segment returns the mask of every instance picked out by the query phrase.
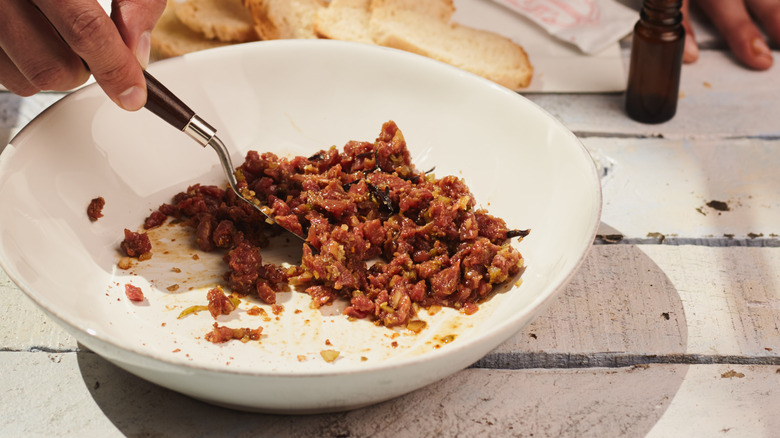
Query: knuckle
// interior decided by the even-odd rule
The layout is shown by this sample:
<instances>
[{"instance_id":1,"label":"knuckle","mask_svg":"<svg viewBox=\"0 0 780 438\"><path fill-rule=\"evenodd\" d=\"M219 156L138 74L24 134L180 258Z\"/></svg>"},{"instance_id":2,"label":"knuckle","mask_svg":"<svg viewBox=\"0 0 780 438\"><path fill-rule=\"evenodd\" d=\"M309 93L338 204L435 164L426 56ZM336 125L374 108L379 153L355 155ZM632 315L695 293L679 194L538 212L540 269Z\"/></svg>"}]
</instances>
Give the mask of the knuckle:
<instances>
[{"instance_id":1,"label":"knuckle","mask_svg":"<svg viewBox=\"0 0 780 438\"><path fill-rule=\"evenodd\" d=\"M84 69L79 66L73 67L63 64L50 64L46 63L26 69L26 75L27 79L31 85L39 90L45 90L62 91L71 89L81 84L85 80L80 72Z\"/></svg>"},{"instance_id":2,"label":"knuckle","mask_svg":"<svg viewBox=\"0 0 780 438\"><path fill-rule=\"evenodd\" d=\"M69 24L68 30L69 42L77 52L90 52L101 46L109 37L112 25L110 19L104 14L102 10L86 9L73 17Z\"/></svg>"},{"instance_id":3,"label":"knuckle","mask_svg":"<svg viewBox=\"0 0 780 438\"><path fill-rule=\"evenodd\" d=\"M125 66L119 65L111 65L107 66L99 71L94 71L93 73L100 78L101 82L115 84L120 83L127 79L127 70Z\"/></svg>"},{"instance_id":4,"label":"knuckle","mask_svg":"<svg viewBox=\"0 0 780 438\"><path fill-rule=\"evenodd\" d=\"M31 69L27 74L27 77L30 83L42 90L53 90L62 87L65 82L67 81L69 76L64 67L57 65L47 65Z\"/></svg>"}]
</instances>

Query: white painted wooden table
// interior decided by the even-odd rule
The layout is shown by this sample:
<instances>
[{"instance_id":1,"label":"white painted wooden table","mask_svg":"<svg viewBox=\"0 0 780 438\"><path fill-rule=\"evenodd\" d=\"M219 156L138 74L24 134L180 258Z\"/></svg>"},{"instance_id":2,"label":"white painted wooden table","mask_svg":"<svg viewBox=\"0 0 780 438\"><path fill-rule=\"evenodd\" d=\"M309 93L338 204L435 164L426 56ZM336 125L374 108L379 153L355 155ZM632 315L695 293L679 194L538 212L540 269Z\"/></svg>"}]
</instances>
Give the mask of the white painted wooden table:
<instances>
[{"instance_id":1,"label":"white painted wooden table","mask_svg":"<svg viewBox=\"0 0 780 438\"><path fill-rule=\"evenodd\" d=\"M745 71L724 51L704 48L699 63L684 67L678 113L672 121L656 126L634 123L623 114L623 95L528 95L577 134L603 168L604 207L602 228L583 267L553 305L525 329L465 371L406 396L354 412L294 417L242 413L210 406L146 382L115 367L82 346L42 314L0 270L0 424L0 437L56 436L99 437L122 436L267 436L271 437L498 436L612 436L691 437L780 436L780 115L780 66L766 72ZM0 146L42 110L61 97L57 94L43 94L26 99L0 92ZM712 200L728 204L727 212L707 206Z\"/></svg>"}]
</instances>

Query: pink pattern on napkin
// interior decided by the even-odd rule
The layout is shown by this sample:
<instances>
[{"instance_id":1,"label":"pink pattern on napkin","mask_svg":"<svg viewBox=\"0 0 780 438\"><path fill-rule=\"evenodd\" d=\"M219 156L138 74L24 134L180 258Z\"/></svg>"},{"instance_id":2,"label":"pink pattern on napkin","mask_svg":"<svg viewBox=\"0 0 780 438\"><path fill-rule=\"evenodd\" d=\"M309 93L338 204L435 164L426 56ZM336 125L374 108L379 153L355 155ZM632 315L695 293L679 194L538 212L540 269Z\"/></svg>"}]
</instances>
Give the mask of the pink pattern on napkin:
<instances>
[{"instance_id":1,"label":"pink pattern on napkin","mask_svg":"<svg viewBox=\"0 0 780 438\"><path fill-rule=\"evenodd\" d=\"M547 24L563 28L567 28L587 23L590 24L597 24L600 18L599 9L593 0L573 0L569 1L555 0L504 0L514 8Z\"/></svg>"},{"instance_id":2,"label":"pink pattern on napkin","mask_svg":"<svg viewBox=\"0 0 780 438\"><path fill-rule=\"evenodd\" d=\"M523 15L543 28L550 34L563 41L574 44L585 53L594 54L614 43L631 32L632 27L638 18L638 12L614 0L493 0Z\"/></svg>"}]
</instances>

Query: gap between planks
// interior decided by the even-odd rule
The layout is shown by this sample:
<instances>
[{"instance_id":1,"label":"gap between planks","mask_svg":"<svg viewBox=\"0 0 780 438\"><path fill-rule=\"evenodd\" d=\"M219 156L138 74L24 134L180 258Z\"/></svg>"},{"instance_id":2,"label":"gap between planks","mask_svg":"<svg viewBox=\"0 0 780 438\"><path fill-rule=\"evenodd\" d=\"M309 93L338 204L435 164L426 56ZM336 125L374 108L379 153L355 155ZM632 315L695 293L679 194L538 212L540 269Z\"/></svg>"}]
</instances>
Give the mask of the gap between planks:
<instances>
[{"instance_id":1,"label":"gap between planks","mask_svg":"<svg viewBox=\"0 0 780 438\"><path fill-rule=\"evenodd\" d=\"M716 237L691 238L681 237L672 237L658 234L653 236L642 238L633 237L629 238L621 234L597 234L594 241L594 245L612 245L616 244L631 245L667 245L678 246L685 245L711 247L766 247L771 248L780 247L780 237L774 236L766 238L762 237L746 238Z\"/></svg>"},{"instance_id":2,"label":"gap between planks","mask_svg":"<svg viewBox=\"0 0 780 438\"><path fill-rule=\"evenodd\" d=\"M780 357L774 356L762 356L758 357L730 355L678 354L656 355L631 354L627 353L581 353L510 352L490 353L468 368L507 370L540 369L614 368L641 367L653 364L710 365L717 364L740 365L780 365Z\"/></svg>"}]
</instances>

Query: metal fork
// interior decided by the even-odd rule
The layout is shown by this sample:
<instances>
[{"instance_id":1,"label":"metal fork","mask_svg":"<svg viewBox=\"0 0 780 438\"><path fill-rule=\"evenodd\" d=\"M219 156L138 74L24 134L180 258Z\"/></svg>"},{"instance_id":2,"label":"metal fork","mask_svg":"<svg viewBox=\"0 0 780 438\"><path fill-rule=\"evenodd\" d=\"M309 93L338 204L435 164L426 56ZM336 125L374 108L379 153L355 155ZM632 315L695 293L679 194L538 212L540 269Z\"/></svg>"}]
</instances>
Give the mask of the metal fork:
<instances>
[{"instance_id":1,"label":"metal fork","mask_svg":"<svg viewBox=\"0 0 780 438\"><path fill-rule=\"evenodd\" d=\"M216 135L216 129L201 118L166 87L150 74L144 71L148 93L145 107L163 120L192 138L203 147L210 146L216 151L225 175L231 188L239 198L247 202L276 224L274 218L264 210L258 200L247 196L239 189L232 162L226 146ZM289 229L287 230L301 238L304 237Z\"/></svg>"}]
</instances>

